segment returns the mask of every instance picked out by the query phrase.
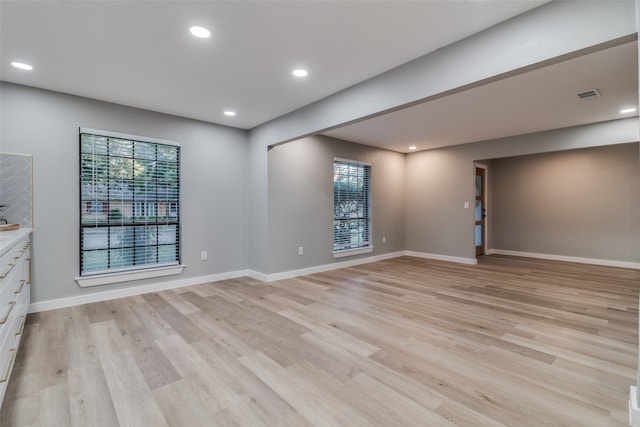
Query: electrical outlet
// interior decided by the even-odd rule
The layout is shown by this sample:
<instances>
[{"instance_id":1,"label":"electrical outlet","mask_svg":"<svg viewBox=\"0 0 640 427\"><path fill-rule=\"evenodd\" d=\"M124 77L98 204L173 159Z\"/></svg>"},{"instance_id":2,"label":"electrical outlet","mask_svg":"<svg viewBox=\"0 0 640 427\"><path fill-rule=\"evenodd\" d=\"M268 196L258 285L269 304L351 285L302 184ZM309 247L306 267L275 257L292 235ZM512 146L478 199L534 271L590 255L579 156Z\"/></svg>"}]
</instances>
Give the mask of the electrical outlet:
<instances>
[{"instance_id":1,"label":"electrical outlet","mask_svg":"<svg viewBox=\"0 0 640 427\"><path fill-rule=\"evenodd\" d=\"M469 209L470 207L470 203L467 201L465 201L463 206L465 210L466 209Z\"/></svg>"},{"instance_id":2,"label":"electrical outlet","mask_svg":"<svg viewBox=\"0 0 640 427\"><path fill-rule=\"evenodd\" d=\"M303 255L303 248L301 245L298 249L298 255L301 256Z\"/></svg>"},{"instance_id":3,"label":"electrical outlet","mask_svg":"<svg viewBox=\"0 0 640 427\"><path fill-rule=\"evenodd\" d=\"M382 239L382 243L385 244L386 244L386 236L383 236Z\"/></svg>"},{"instance_id":4,"label":"electrical outlet","mask_svg":"<svg viewBox=\"0 0 640 427\"><path fill-rule=\"evenodd\" d=\"M203 260L203 261L208 259L208 255L207 251L201 251L201 260Z\"/></svg>"}]
</instances>

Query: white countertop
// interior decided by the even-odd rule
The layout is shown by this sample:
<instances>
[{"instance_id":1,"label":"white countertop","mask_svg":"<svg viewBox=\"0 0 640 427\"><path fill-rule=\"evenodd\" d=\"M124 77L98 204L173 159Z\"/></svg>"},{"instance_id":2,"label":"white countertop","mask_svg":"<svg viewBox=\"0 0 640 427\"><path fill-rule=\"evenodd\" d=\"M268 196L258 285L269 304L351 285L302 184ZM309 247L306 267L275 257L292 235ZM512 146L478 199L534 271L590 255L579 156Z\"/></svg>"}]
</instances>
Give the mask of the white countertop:
<instances>
[{"instance_id":1,"label":"white countertop","mask_svg":"<svg viewBox=\"0 0 640 427\"><path fill-rule=\"evenodd\" d=\"M31 233L34 230L31 228L21 228L17 230L5 231L0 232L0 256L8 251L18 242L23 238Z\"/></svg>"}]
</instances>

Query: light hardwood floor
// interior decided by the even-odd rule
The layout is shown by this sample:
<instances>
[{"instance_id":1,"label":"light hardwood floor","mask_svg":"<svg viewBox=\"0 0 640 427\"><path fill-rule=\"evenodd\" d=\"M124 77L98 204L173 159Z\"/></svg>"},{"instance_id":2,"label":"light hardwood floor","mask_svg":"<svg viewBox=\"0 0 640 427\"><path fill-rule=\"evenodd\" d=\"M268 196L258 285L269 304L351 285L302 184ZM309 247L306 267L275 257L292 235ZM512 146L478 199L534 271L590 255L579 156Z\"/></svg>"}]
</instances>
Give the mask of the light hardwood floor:
<instances>
[{"instance_id":1,"label":"light hardwood floor","mask_svg":"<svg viewBox=\"0 0 640 427\"><path fill-rule=\"evenodd\" d=\"M0 416L1 426L374 426L628 426L627 404L629 388L636 378L638 341L638 302L640 271L609 268L518 258L485 256L476 267L406 257L270 283L245 278L189 287L29 315L24 338Z\"/></svg>"}]
</instances>

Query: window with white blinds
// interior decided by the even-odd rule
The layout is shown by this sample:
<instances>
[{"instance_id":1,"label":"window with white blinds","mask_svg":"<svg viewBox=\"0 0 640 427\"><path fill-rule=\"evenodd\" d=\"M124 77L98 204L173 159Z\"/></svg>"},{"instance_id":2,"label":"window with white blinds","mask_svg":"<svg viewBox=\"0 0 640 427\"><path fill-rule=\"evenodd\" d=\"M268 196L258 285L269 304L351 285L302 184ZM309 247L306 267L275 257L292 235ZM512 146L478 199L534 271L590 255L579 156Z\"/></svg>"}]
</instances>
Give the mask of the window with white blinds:
<instances>
[{"instance_id":1,"label":"window with white blinds","mask_svg":"<svg viewBox=\"0 0 640 427\"><path fill-rule=\"evenodd\" d=\"M80 128L80 275L84 276L137 270L176 265L180 263L180 145L176 142Z\"/></svg>"},{"instance_id":2,"label":"window with white blinds","mask_svg":"<svg viewBox=\"0 0 640 427\"><path fill-rule=\"evenodd\" d=\"M370 247L371 243L371 198L370 194L371 166L365 163L340 159L334 159L334 252Z\"/></svg>"}]
</instances>

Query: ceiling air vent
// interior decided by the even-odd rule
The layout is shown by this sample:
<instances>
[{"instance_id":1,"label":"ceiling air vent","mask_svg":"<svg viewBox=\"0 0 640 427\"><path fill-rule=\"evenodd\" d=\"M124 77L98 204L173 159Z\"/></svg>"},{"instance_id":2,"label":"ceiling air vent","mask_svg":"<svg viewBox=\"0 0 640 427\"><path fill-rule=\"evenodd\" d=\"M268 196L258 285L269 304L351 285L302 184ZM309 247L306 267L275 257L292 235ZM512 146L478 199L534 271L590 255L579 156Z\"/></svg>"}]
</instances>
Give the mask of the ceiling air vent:
<instances>
[{"instance_id":1,"label":"ceiling air vent","mask_svg":"<svg viewBox=\"0 0 640 427\"><path fill-rule=\"evenodd\" d=\"M582 92L577 94L580 100L590 100L600 98L602 98L602 95L598 89L592 89L594 90L590 90Z\"/></svg>"}]
</instances>

